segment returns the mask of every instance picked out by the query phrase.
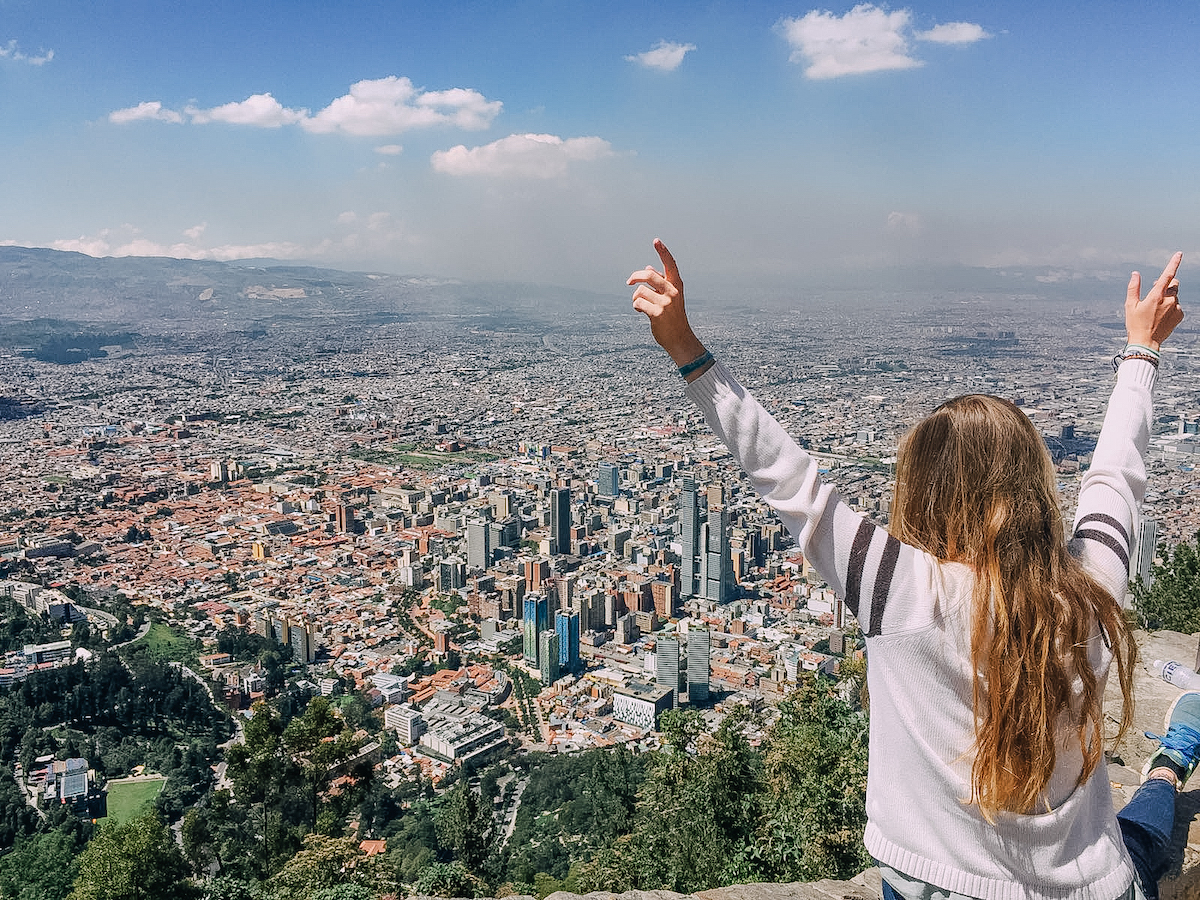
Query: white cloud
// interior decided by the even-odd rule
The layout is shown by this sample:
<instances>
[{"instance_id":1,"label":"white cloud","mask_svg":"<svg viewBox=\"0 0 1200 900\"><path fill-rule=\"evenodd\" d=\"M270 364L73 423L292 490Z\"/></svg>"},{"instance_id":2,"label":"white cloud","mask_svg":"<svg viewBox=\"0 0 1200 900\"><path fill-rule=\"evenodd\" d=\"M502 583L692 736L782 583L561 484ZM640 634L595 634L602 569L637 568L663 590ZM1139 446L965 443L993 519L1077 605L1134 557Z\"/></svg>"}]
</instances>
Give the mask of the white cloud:
<instances>
[{"instance_id":1,"label":"white cloud","mask_svg":"<svg viewBox=\"0 0 1200 900\"><path fill-rule=\"evenodd\" d=\"M916 33L915 37L919 40L943 44L970 44L991 37L980 25L966 22L954 22L938 25L927 31Z\"/></svg>"},{"instance_id":2,"label":"white cloud","mask_svg":"<svg viewBox=\"0 0 1200 900\"><path fill-rule=\"evenodd\" d=\"M673 71L680 66L686 54L697 49L694 44L683 44L661 40L649 50L638 54L626 56L627 61L637 63L645 67L666 71Z\"/></svg>"},{"instance_id":3,"label":"white cloud","mask_svg":"<svg viewBox=\"0 0 1200 900\"><path fill-rule=\"evenodd\" d=\"M124 124L136 121L159 121L173 123L180 123L184 120L181 114L169 109L164 109L161 101L145 101L134 107L114 111L108 115L109 121L115 124Z\"/></svg>"},{"instance_id":4,"label":"white cloud","mask_svg":"<svg viewBox=\"0 0 1200 900\"><path fill-rule=\"evenodd\" d=\"M185 230L184 234L190 239L194 241L199 239L207 228L207 223L206 222L197 225Z\"/></svg>"},{"instance_id":5,"label":"white cloud","mask_svg":"<svg viewBox=\"0 0 1200 900\"><path fill-rule=\"evenodd\" d=\"M283 107L270 93L254 94L244 101L228 103L206 110L189 107L185 110L195 124L204 124L215 122L269 128L274 128L303 122L308 116L307 110L294 110Z\"/></svg>"},{"instance_id":6,"label":"white cloud","mask_svg":"<svg viewBox=\"0 0 1200 900\"><path fill-rule=\"evenodd\" d=\"M43 51L40 55L30 56L20 50L16 40L10 40L6 45L0 45L0 59L8 59L40 67L54 58L54 50Z\"/></svg>"},{"instance_id":7,"label":"white cloud","mask_svg":"<svg viewBox=\"0 0 1200 900\"><path fill-rule=\"evenodd\" d=\"M788 43L793 49L790 59L794 62L807 61L806 78L825 79L847 75L918 67L923 64L909 55L906 33L910 26L911 14L907 9L890 12L870 4L859 4L840 18L829 12L813 10L802 17L782 20L780 26Z\"/></svg>"},{"instance_id":8,"label":"white cloud","mask_svg":"<svg viewBox=\"0 0 1200 900\"><path fill-rule=\"evenodd\" d=\"M268 92L253 95L244 100L203 109L190 105L180 113L163 107L159 101L143 102L134 107L115 111L108 116L117 125L139 120L182 122L185 115L195 124L222 123L268 128L297 125L312 133L341 133L359 136L378 136L398 134L409 130L439 126L451 126L469 130L481 130L488 127L504 105L499 101L489 101L476 90L457 88L441 91L421 91L407 78L390 76L382 79L360 81L351 86L349 93L336 99L313 115L308 110L285 107ZM403 149L398 143L377 147L377 153L397 156Z\"/></svg>"},{"instance_id":9,"label":"white cloud","mask_svg":"<svg viewBox=\"0 0 1200 900\"><path fill-rule=\"evenodd\" d=\"M433 154L431 160L433 170L446 174L460 176L506 176L540 178L551 178L564 175L570 163L592 161L613 156L610 143L598 137L580 137L565 140L557 136L548 134L514 134L489 144L469 149L462 144Z\"/></svg>"},{"instance_id":10,"label":"white cloud","mask_svg":"<svg viewBox=\"0 0 1200 900\"><path fill-rule=\"evenodd\" d=\"M310 248L291 242L268 242L256 244L229 244L207 247L194 243L196 239L191 233L197 228L190 229L186 232L193 242L163 243L140 236L137 229L127 225L117 229L103 229L95 235L51 241L47 246L53 249L79 252L95 257L117 257L142 256L224 261L264 257L280 259L292 259L310 256L321 251L322 247ZM23 244L23 246L39 246L36 244Z\"/></svg>"},{"instance_id":11,"label":"white cloud","mask_svg":"<svg viewBox=\"0 0 1200 900\"><path fill-rule=\"evenodd\" d=\"M354 211L346 211L340 214L339 214L336 220L338 224L345 225L350 225L356 222L358 217Z\"/></svg>"},{"instance_id":12,"label":"white cloud","mask_svg":"<svg viewBox=\"0 0 1200 900\"><path fill-rule=\"evenodd\" d=\"M375 152L378 154L390 156L400 155L403 151L402 145L394 144L388 144L375 147Z\"/></svg>"},{"instance_id":13,"label":"white cloud","mask_svg":"<svg viewBox=\"0 0 1200 900\"><path fill-rule=\"evenodd\" d=\"M314 116L306 117L301 124L306 130L316 133L341 132L358 136L376 136L396 134L419 128L448 125L470 130L480 130L488 127L502 108L501 101L489 101L477 91L459 88L426 93L414 87L410 78L391 76L382 79L360 81L351 86L349 93L336 99Z\"/></svg>"}]
</instances>

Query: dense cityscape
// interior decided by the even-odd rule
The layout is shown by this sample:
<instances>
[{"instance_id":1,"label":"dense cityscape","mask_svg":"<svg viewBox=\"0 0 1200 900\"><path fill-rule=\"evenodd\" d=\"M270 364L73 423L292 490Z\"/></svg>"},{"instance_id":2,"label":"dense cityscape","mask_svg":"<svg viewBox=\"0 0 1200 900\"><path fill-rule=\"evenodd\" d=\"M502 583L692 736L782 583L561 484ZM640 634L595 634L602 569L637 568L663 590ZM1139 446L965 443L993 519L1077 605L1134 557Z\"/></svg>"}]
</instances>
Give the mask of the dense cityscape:
<instances>
[{"instance_id":1,"label":"dense cityscape","mask_svg":"<svg viewBox=\"0 0 1200 900\"><path fill-rule=\"evenodd\" d=\"M690 405L669 360L651 344L639 315L617 308L564 319L433 314L411 322L136 333L71 364L43 360L30 348L12 347L0 357L0 392L9 398L0 432L0 536L9 602L53 623L46 639L7 648L0 684L11 687L54 667L77 665L120 635L183 667L240 723L251 727L260 701L291 692L361 703L354 742L329 773L332 781L365 764L380 783L427 785L432 797L511 754L658 748L662 715L675 707L695 710L711 733L733 712L751 713L750 743L767 738L781 701L809 672L834 677L861 651L855 624ZM1122 334L1117 312L1026 299L956 295L936 298L818 299L798 309L698 309L701 335L812 454L852 508L886 523L896 442L905 429L948 396L993 392L1017 401L1043 433L1057 464L1066 517L1098 432ZM1195 503L1200 364L1182 333L1163 362L1139 566L1148 574L1156 541L1171 545L1200 529L1200 504ZM152 778L154 771L96 774L94 762L24 737L25 759L3 759L32 807L50 798L97 819L117 777ZM258 636L288 661L282 667L231 645L231 633ZM510 837L522 803L519 789L497 799L497 823ZM222 760L212 788L233 785Z\"/></svg>"}]
</instances>

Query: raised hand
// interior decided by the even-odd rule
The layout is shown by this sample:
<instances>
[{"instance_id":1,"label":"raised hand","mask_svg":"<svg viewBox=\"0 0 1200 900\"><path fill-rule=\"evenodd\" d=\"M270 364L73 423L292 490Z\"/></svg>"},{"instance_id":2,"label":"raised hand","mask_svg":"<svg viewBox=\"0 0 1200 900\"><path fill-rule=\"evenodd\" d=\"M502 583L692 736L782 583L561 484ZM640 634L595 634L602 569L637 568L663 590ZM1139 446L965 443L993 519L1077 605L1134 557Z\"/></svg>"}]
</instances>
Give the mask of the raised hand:
<instances>
[{"instance_id":1,"label":"raised hand","mask_svg":"<svg viewBox=\"0 0 1200 900\"><path fill-rule=\"evenodd\" d=\"M652 334L657 343L667 351L677 365L681 366L699 358L706 350L692 330L684 308L683 282L674 258L663 242L656 238L653 243L663 266L661 273L651 265L635 272L627 279L627 285L637 285L632 295L633 307L649 317Z\"/></svg>"},{"instance_id":2,"label":"raised hand","mask_svg":"<svg viewBox=\"0 0 1200 900\"><path fill-rule=\"evenodd\" d=\"M1185 316L1178 302L1179 281L1175 276L1182 259L1182 253L1177 252L1144 298L1140 297L1141 279L1139 272L1133 272L1129 281L1125 309L1128 343L1146 346L1156 351Z\"/></svg>"}]
</instances>

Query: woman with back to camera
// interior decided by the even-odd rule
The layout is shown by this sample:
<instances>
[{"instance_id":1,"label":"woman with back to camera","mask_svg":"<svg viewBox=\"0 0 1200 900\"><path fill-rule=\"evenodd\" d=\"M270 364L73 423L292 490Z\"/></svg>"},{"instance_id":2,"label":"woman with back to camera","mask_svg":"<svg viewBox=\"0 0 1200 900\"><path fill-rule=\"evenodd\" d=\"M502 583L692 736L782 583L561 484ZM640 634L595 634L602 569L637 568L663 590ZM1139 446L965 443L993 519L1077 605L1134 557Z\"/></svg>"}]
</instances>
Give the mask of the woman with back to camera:
<instances>
[{"instance_id":1,"label":"woman with back to camera","mask_svg":"<svg viewBox=\"0 0 1200 900\"><path fill-rule=\"evenodd\" d=\"M1040 435L1020 408L995 396L969 395L943 403L900 441L890 533L851 510L818 475L816 463L701 344L688 322L678 268L666 246L655 240L663 271L651 266L632 273L633 307L647 315L655 340L669 353L688 383L686 390L821 576L842 596L865 630L871 703L865 843L883 873L885 897L912 900L965 897L989 900L1111 900L1139 895L1157 899L1157 880L1165 870L1176 793L1200 759L1200 693L1182 694L1168 713L1166 734L1146 765L1146 780L1119 816L1114 814L1103 758L1103 692L1113 660L1123 693L1122 731L1130 724L1135 647L1119 603L1128 583L1129 550L1146 482L1145 464L1160 346L1182 319L1175 276L1183 255L1177 253L1143 299L1138 272L1130 278L1125 307L1128 346L1114 361L1118 373L1091 466L1082 479L1074 527L1068 536L1059 512L1054 466Z\"/></svg>"}]
</instances>

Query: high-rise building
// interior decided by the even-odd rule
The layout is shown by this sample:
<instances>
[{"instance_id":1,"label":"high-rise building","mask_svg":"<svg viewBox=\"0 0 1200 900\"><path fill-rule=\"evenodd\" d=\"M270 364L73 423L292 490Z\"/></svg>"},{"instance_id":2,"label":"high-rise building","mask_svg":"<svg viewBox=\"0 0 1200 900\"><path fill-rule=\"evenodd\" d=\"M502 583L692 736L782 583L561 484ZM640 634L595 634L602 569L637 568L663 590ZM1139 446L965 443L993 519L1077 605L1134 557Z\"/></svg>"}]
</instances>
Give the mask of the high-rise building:
<instances>
[{"instance_id":1,"label":"high-rise building","mask_svg":"<svg viewBox=\"0 0 1200 900\"><path fill-rule=\"evenodd\" d=\"M523 648L525 661L532 666L537 666L539 662L539 635L546 630L548 623L548 602L544 595L529 593L524 596L523 617Z\"/></svg>"},{"instance_id":2,"label":"high-rise building","mask_svg":"<svg viewBox=\"0 0 1200 900\"><path fill-rule=\"evenodd\" d=\"M558 637L559 657L559 665L561 670L574 673L579 670L580 617L578 613L561 609L556 613L555 628Z\"/></svg>"},{"instance_id":3,"label":"high-rise building","mask_svg":"<svg viewBox=\"0 0 1200 900\"><path fill-rule=\"evenodd\" d=\"M1138 529L1137 540L1132 569L1132 577L1136 579L1140 578L1142 582L1147 588L1151 586L1153 581L1152 571L1157 545L1157 520L1153 518L1143 518Z\"/></svg>"},{"instance_id":4,"label":"high-rise building","mask_svg":"<svg viewBox=\"0 0 1200 900\"><path fill-rule=\"evenodd\" d=\"M660 579L650 582L651 594L653 602L653 607L659 618L663 620L674 618L676 614L676 594L674 582L664 579Z\"/></svg>"},{"instance_id":5,"label":"high-rise building","mask_svg":"<svg viewBox=\"0 0 1200 900\"><path fill-rule=\"evenodd\" d=\"M601 462L598 467L597 484L598 495L606 497L619 497L619 467L613 463Z\"/></svg>"},{"instance_id":6,"label":"high-rise building","mask_svg":"<svg viewBox=\"0 0 1200 900\"><path fill-rule=\"evenodd\" d=\"M316 637L314 629L302 621L296 620L288 620L287 626L288 643L297 662L309 664L316 660Z\"/></svg>"},{"instance_id":7,"label":"high-rise building","mask_svg":"<svg viewBox=\"0 0 1200 900\"><path fill-rule=\"evenodd\" d=\"M694 704L707 701L709 696L711 639L710 631L707 625L699 626L694 625L688 629L687 663L687 678L689 701Z\"/></svg>"},{"instance_id":8,"label":"high-rise building","mask_svg":"<svg viewBox=\"0 0 1200 900\"><path fill-rule=\"evenodd\" d=\"M702 562L702 596L722 604L732 598L734 580L732 566L729 533L729 517L726 509L710 507L707 522L702 534L701 558Z\"/></svg>"},{"instance_id":9,"label":"high-rise building","mask_svg":"<svg viewBox=\"0 0 1200 900\"><path fill-rule=\"evenodd\" d=\"M558 634L553 630L546 630L539 635L539 667L542 683L546 685L553 684L560 676L560 670L559 659L560 655Z\"/></svg>"},{"instance_id":10,"label":"high-rise building","mask_svg":"<svg viewBox=\"0 0 1200 900\"><path fill-rule=\"evenodd\" d=\"M569 554L571 550L571 497L569 488L552 489L549 494L550 506L550 535L552 543L552 552L558 554Z\"/></svg>"},{"instance_id":11,"label":"high-rise building","mask_svg":"<svg viewBox=\"0 0 1200 900\"><path fill-rule=\"evenodd\" d=\"M525 564L525 571L526 591L543 591L543 582L548 582L550 575L550 562L545 559L526 559Z\"/></svg>"},{"instance_id":12,"label":"high-rise building","mask_svg":"<svg viewBox=\"0 0 1200 900\"><path fill-rule=\"evenodd\" d=\"M679 686L679 670L680 658L678 638L672 635L662 635L657 638L656 645L656 683L661 686L672 688L672 707L677 706L677 694Z\"/></svg>"},{"instance_id":13,"label":"high-rise building","mask_svg":"<svg viewBox=\"0 0 1200 900\"><path fill-rule=\"evenodd\" d=\"M353 507L346 503L339 503L335 510L335 522L336 530L341 533L351 533L355 531L356 525L355 515Z\"/></svg>"},{"instance_id":14,"label":"high-rise building","mask_svg":"<svg viewBox=\"0 0 1200 900\"><path fill-rule=\"evenodd\" d=\"M693 476L685 475L682 479L682 484L679 513L681 529L681 578L680 597L691 597L699 595L703 592L700 577L701 529L702 531L696 484Z\"/></svg>"},{"instance_id":15,"label":"high-rise building","mask_svg":"<svg viewBox=\"0 0 1200 900\"><path fill-rule=\"evenodd\" d=\"M444 593L449 593L465 586L466 582L466 567L460 558L451 557L440 561L438 565L438 589Z\"/></svg>"},{"instance_id":16,"label":"high-rise building","mask_svg":"<svg viewBox=\"0 0 1200 900\"><path fill-rule=\"evenodd\" d=\"M492 564L492 553L490 523L484 519L476 519L467 522L467 565L473 569L486 569Z\"/></svg>"}]
</instances>

